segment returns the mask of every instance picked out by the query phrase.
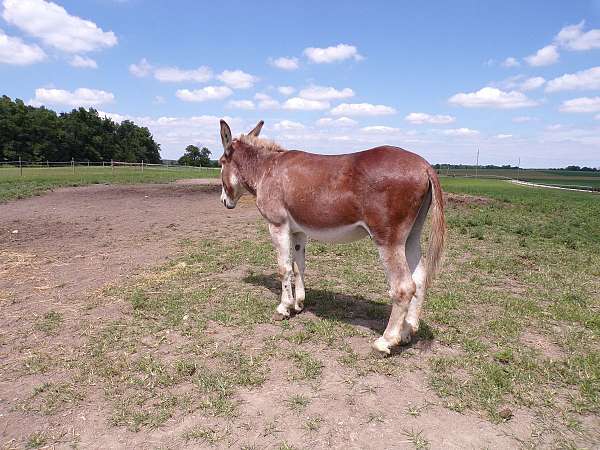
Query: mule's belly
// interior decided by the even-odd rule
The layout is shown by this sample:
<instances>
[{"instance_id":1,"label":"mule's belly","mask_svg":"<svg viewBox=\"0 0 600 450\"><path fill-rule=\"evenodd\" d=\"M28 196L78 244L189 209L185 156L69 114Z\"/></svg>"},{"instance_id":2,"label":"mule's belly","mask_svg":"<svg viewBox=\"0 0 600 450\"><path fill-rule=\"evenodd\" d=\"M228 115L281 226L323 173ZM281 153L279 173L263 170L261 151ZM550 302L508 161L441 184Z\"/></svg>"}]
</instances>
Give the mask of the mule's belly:
<instances>
[{"instance_id":1,"label":"mule's belly","mask_svg":"<svg viewBox=\"0 0 600 450\"><path fill-rule=\"evenodd\" d=\"M363 222L359 222L352 224L326 228L312 228L296 223L292 218L291 223L291 231L294 233L302 232L308 236L319 241L331 243L342 243L355 241L370 235L368 228Z\"/></svg>"}]
</instances>

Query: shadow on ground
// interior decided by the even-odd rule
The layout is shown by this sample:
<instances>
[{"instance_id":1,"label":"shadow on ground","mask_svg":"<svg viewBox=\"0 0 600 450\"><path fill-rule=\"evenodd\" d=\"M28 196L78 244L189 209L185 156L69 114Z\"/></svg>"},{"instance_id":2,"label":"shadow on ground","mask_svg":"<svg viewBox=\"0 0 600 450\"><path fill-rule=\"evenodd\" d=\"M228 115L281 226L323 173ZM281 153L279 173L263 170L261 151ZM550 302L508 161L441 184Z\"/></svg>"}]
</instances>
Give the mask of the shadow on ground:
<instances>
[{"instance_id":1,"label":"shadow on ground","mask_svg":"<svg viewBox=\"0 0 600 450\"><path fill-rule=\"evenodd\" d=\"M391 305L379 303L360 295L352 295L335 292L325 289L316 289L306 287L305 311L309 312L323 319L341 321L354 326L367 328L378 334L383 334L391 311ZM409 345L396 348L393 354L400 353L407 348L415 348L422 351L427 350L431 347L434 337L433 329L421 319L419 332ZM277 296L281 296L281 283L275 274L251 274L243 278L244 282L250 284L267 288Z\"/></svg>"}]
</instances>

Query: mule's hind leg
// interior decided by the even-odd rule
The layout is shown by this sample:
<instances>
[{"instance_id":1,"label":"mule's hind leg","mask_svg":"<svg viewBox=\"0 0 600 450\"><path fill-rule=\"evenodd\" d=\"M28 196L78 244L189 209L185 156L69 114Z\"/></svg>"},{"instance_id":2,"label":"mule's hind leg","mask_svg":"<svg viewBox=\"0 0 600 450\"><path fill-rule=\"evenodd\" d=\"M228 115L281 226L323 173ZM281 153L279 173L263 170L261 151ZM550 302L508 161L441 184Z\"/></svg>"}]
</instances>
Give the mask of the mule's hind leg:
<instances>
[{"instance_id":1,"label":"mule's hind leg","mask_svg":"<svg viewBox=\"0 0 600 450\"><path fill-rule=\"evenodd\" d=\"M386 354L390 354L390 348L401 343L402 335L406 333L405 328L405 319L409 306L409 304L415 293L416 287L411 275L410 269L406 259L405 250L403 245L393 246L380 246L379 249L383 262L387 272L390 289L389 293L392 301L392 311L386 328L383 335L375 341L373 345L376 350Z\"/></svg>"},{"instance_id":2,"label":"mule's hind leg","mask_svg":"<svg viewBox=\"0 0 600 450\"><path fill-rule=\"evenodd\" d=\"M408 240L406 246L406 256L409 267L412 274L412 278L416 286L416 291L410 302L408 311L405 319L406 323L405 332L402 338L402 342L406 343L410 342L411 338L417 333L419 325L419 320L426 290L425 282L426 274L421 252L420 237L420 232L419 235L411 235Z\"/></svg>"},{"instance_id":3,"label":"mule's hind leg","mask_svg":"<svg viewBox=\"0 0 600 450\"><path fill-rule=\"evenodd\" d=\"M405 321L406 321L405 332L402 338L402 343L408 343L411 339L418 331L420 315L425 295L426 287L426 276L425 265L422 256L420 240L423 228L431 202L431 192L430 190L421 206L405 245L407 261L414 281L416 286L416 290L414 295L410 302L409 309Z\"/></svg>"},{"instance_id":4,"label":"mule's hind leg","mask_svg":"<svg viewBox=\"0 0 600 450\"><path fill-rule=\"evenodd\" d=\"M294 272L295 294L295 301L294 308L296 312L300 312L304 308L305 292L304 281L305 259L305 251L307 238L304 233L295 233L292 240L294 260L293 267Z\"/></svg>"},{"instance_id":5,"label":"mule's hind leg","mask_svg":"<svg viewBox=\"0 0 600 450\"><path fill-rule=\"evenodd\" d=\"M278 226L269 224L269 229L273 243L277 251L278 269L282 284L282 288L281 301L277 308L274 318L280 320L290 316L290 308L294 306L294 298L292 292L292 277L293 271L291 250L290 252L291 235L288 227L284 225Z\"/></svg>"}]
</instances>

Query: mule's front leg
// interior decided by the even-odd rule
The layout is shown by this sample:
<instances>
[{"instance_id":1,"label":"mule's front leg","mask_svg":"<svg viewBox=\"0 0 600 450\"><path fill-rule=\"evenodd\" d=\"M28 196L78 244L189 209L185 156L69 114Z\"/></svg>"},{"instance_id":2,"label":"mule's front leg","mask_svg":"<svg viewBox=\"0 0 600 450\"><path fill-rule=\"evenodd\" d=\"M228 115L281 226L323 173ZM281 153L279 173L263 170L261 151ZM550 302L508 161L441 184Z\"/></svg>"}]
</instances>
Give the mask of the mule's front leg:
<instances>
[{"instance_id":1,"label":"mule's front leg","mask_svg":"<svg viewBox=\"0 0 600 450\"><path fill-rule=\"evenodd\" d=\"M294 263L293 263L295 291L295 301L294 308L296 312L301 312L304 307L305 294L304 279L305 261L306 235L303 233L297 233L293 235L293 245Z\"/></svg>"},{"instance_id":2,"label":"mule's front leg","mask_svg":"<svg viewBox=\"0 0 600 450\"><path fill-rule=\"evenodd\" d=\"M282 288L281 301L277 308L274 318L280 320L290 317L290 308L294 306L294 299L292 291L292 278L293 272L291 250L290 252L291 235L288 227L284 225L277 226L270 224L269 229L273 243L277 251L278 267L278 271L282 284Z\"/></svg>"}]
</instances>

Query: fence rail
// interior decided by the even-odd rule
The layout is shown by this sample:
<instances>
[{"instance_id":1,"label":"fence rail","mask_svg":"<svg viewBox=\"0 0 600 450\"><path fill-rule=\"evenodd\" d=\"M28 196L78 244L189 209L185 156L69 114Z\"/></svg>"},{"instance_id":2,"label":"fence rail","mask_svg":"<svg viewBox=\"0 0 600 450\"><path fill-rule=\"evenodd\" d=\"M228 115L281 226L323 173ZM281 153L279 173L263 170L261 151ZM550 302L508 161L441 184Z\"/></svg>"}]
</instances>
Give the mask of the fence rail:
<instances>
[{"instance_id":1,"label":"fence rail","mask_svg":"<svg viewBox=\"0 0 600 450\"><path fill-rule=\"evenodd\" d=\"M111 160L112 161L46 161L42 162L36 161L26 161L20 160L18 161L0 161L0 170L7 169L18 170L22 176L25 169L36 169L71 168L74 174L76 169L87 168L102 168L114 170L118 168L125 168L127 167L140 170L142 172L146 169L171 171L184 170L195 170L205 172L217 172L221 169L212 167L203 167L173 164L138 162L127 162Z\"/></svg>"}]
</instances>

